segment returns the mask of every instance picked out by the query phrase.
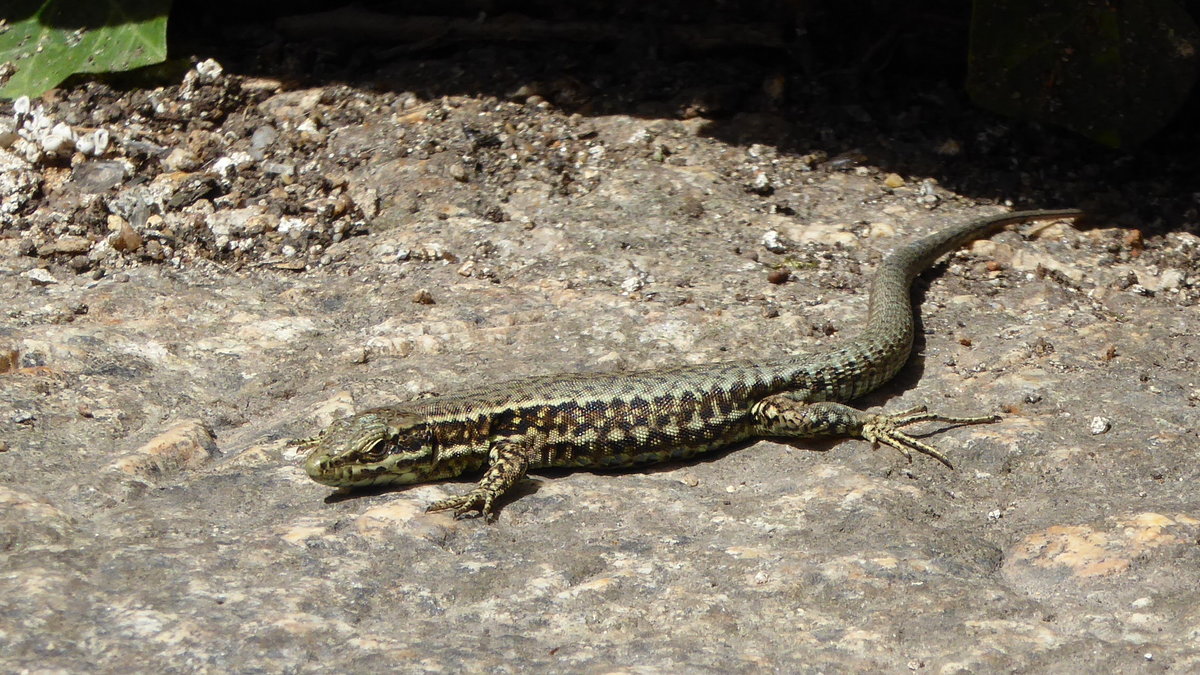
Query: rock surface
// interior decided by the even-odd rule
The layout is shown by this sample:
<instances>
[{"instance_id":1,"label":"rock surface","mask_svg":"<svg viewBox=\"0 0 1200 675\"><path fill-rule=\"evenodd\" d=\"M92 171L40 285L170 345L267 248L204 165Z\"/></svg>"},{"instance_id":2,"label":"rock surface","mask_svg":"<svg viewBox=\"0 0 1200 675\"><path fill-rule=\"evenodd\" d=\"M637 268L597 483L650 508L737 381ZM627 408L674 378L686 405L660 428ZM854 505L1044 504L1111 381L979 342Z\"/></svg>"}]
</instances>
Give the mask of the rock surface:
<instances>
[{"instance_id":1,"label":"rock surface","mask_svg":"<svg viewBox=\"0 0 1200 675\"><path fill-rule=\"evenodd\" d=\"M651 672L1129 672L1200 669L1200 502L1197 497L1200 238L1183 231L1132 236L1136 215L1092 229L1041 226L1031 237L1006 232L955 256L918 282L923 334L910 367L862 405L900 409L924 403L947 414L1006 413L998 424L947 430L932 437L958 470L851 441L787 446L765 441L699 461L626 472L552 472L527 479L493 525L423 512L428 503L469 488L469 479L338 498L306 478L288 442L355 410L522 375L653 367L815 350L857 330L866 309L865 283L881 256L899 244L948 224L1001 211L919 175L900 175L815 143L796 152L709 137L704 120L568 113L544 101L367 92L340 85L298 90L203 69L165 92L117 94L89 84L38 114L110 128L107 161L142 177L99 188L74 185L91 158L47 159L34 146L0 149L6 193L0 262L0 664L8 671ZM1060 194L1032 189L1005 194L1029 208L1067 206Z\"/></svg>"}]
</instances>

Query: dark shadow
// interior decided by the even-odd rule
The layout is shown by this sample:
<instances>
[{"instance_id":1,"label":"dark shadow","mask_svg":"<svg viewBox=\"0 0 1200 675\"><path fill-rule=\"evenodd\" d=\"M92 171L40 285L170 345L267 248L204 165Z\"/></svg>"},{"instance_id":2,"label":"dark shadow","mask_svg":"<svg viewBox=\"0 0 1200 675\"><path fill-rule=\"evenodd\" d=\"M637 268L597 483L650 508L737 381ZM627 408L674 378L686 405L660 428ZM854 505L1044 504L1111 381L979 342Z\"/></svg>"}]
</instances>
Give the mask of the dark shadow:
<instances>
[{"instance_id":1,"label":"dark shadow","mask_svg":"<svg viewBox=\"0 0 1200 675\"><path fill-rule=\"evenodd\" d=\"M121 0L117 2L54 2L48 3L44 0L9 0L0 7L0 18L9 24L22 22L40 12L39 25L54 30L92 30L132 23L140 23L161 15L162 11L170 5L163 0Z\"/></svg>"},{"instance_id":2,"label":"dark shadow","mask_svg":"<svg viewBox=\"0 0 1200 675\"><path fill-rule=\"evenodd\" d=\"M346 489L337 489L322 500L327 504L334 504L357 499L402 492L412 488L430 485L439 485L452 486L449 491L456 495L464 493L470 490L482 475L480 472L441 481L401 485L385 485ZM494 503L494 514L499 517L507 505L524 497L535 494L540 488L542 482L533 476L526 476ZM566 475L570 470L549 469L537 471L537 475L542 475L544 471L550 474ZM470 519L480 517L479 512L472 512L463 518Z\"/></svg>"},{"instance_id":3,"label":"dark shadow","mask_svg":"<svg viewBox=\"0 0 1200 675\"><path fill-rule=\"evenodd\" d=\"M359 498L377 496L403 490L408 488L415 487L415 485L381 485L375 486L348 489L340 488L336 489L325 497L323 501L327 504L334 504Z\"/></svg>"},{"instance_id":4,"label":"dark shadow","mask_svg":"<svg viewBox=\"0 0 1200 675\"><path fill-rule=\"evenodd\" d=\"M1200 113L1196 95L1173 124L1140 150L1118 153L1064 131L996 116L973 105L964 92L970 4L957 2L797 3L784 0L751 2L567 3L465 0L457 3L369 3L350 6L311 2L260 5L178 2L171 19L171 43L177 54L215 57L231 72L277 78L293 88L341 83L379 91L412 92L424 100L463 95L536 105L539 100L567 112L588 116L622 114L652 119L699 120L700 133L741 148L760 143L787 154L813 155L816 170L834 171L869 166L906 176L928 176L955 193L981 200L1013 200L1017 208L1063 207L1101 198L1129 225L1148 233L1196 226L1193 178L1200 173L1200 150L1194 121ZM793 194L765 195L764 206L806 216L806 210Z\"/></svg>"}]
</instances>

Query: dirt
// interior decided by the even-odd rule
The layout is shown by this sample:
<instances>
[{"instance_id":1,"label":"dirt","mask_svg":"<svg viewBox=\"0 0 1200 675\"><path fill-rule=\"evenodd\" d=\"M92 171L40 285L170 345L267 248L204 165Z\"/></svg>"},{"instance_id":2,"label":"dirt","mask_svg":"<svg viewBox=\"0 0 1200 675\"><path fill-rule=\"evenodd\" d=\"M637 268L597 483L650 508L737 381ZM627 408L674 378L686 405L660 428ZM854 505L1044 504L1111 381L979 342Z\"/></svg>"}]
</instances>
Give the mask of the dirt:
<instances>
[{"instance_id":1,"label":"dirt","mask_svg":"<svg viewBox=\"0 0 1200 675\"><path fill-rule=\"evenodd\" d=\"M683 49L650 57L636 45L482 43L387 53L340 47L251 21L227 29L255 49L197 48L189 69L167 86L124 88L84 81L0 110L0 567L0 662L10 671L816 672L862 670L933 672L1189 672L1199 667L1200 507L1195 493L1200 422L1200 263L1192 138L1176 128L1150 147L1121 155L1052 129L990 116L945 82L845 91L758 53ZM946 430L927 437L954 460L956 470L854 441L783 445L765 441L698 461L623 472L547 472L526 479L492 525L423 512L431 501L467 490L473 478L340 497L307 479L289 442L355 410L530 374L621 370L812 351L854 333L865 313L870 270L894 246L941 227L1007 209L1077 206L1099 213L1086 224L1045 223L978 243L921 276L919 348L902 375L860 404L896 410L923 404L950 415L1004 413L997 424Z\"/></svg>"}]
</instances>

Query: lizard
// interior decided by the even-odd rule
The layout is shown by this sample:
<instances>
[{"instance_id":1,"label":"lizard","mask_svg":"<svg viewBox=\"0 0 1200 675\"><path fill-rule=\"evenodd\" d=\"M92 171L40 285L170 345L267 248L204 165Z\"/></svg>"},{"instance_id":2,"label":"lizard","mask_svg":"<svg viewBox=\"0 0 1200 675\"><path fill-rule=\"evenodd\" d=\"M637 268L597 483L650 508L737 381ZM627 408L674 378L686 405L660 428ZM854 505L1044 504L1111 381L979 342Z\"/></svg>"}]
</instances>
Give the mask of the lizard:
<instances>
[{"instance_id":1,"label":"lizard","mask_svg":"<svg viewBox=\"0 0 1200 675\"><path fill-rule=\"evenodd\" d=\"M306 454L305 471L316 482L340 488L431 482L483 470L482 478L466 493L433 502L426 511L453 511L456 518L477 515L494 522L498 500L533 469L548 467L619 468L685 458L759 438L799 439L849 437L892 447L912 461L912 451L929 456L952 469L951 461L935 447L903 431L921 421L965 425L996 422L999 415L956 417L929 412L924 405L897 413L870 413L845 404L888 382L906 364L912 348L915 318L910 300L912 279L944 254L1008 225L1043 219L1074 219L1084 214L1075 208L1010 212L954 225L902 245L881 261L871 282L866 325L856 336L818 351L770 359L721 362L629 372L537 376L477 387L457 394L420 398L397 406L370 409L335 421L314 437L292 441Z\"/></svg>"}]
</instances>

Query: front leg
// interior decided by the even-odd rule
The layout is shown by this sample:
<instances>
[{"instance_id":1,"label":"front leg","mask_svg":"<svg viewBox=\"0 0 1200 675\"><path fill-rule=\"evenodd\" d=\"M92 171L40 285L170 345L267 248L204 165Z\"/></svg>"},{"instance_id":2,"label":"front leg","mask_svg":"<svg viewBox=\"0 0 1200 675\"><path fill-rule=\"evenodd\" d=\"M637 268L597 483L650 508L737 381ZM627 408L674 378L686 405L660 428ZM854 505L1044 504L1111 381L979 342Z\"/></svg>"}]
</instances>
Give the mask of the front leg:
<instances>
[{"instance_id":1,"label":"front leg","mask_svg":"<svg viewBox=\"0 0 1200 675\"><path fill-rule=\"evenodd\" d=\"M901 431L902 427L926 421L936 421L954 424L975 424L995 422L1000 418L995 415L972 417L949 417L927 412L924 406L894 414L877 414L864 412L842 404L829 402L807 403L796 401L783 394L765 398L751 408L758 434L765 436L804 438L843 436L865 439L875 445L882 443L898 450L911 461L911 450L928 455L953 469L951 462L937 449Z\"/></svg>"},{"instance_id":2,"label":"front leg","mask_svg":"<svg viewBox=\"0 0 1200 675\"><path fill-rule=\"evenodd\" d=\"M494 502L525 476L530 463L530 455L521 443L504 440L493 442L489 454L489 465L482 478L476 486L464 495L442 499L426 508L430 512L454 509L455 519L463 517L476 510L489 522L495 521Z\"/></svg>"}]
</instances>

